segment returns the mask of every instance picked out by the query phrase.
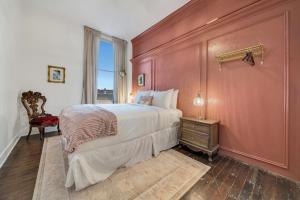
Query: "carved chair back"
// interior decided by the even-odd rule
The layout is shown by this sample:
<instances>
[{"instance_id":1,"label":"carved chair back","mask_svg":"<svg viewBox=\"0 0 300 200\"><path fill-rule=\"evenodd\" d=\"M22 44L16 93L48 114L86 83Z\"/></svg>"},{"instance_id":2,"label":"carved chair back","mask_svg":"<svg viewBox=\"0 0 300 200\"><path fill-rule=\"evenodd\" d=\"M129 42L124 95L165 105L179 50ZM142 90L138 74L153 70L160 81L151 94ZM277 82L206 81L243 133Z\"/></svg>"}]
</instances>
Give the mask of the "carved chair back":
<instances>
[{"instance_id":1,"label":"carved chair back","mask_svg":"<svg viewBox=\"0 0 300 200\"><path fill-rule=\"evenodd\" d=\"M46 113L44 109L44 106L46 102L47 101L45 96L41 96L43 95L39 92L27 91L29 92L23 92L22 95L21 100L27 112L27 114L30 120L37 117L46 115Z\"/></svg>"}]
</instances>

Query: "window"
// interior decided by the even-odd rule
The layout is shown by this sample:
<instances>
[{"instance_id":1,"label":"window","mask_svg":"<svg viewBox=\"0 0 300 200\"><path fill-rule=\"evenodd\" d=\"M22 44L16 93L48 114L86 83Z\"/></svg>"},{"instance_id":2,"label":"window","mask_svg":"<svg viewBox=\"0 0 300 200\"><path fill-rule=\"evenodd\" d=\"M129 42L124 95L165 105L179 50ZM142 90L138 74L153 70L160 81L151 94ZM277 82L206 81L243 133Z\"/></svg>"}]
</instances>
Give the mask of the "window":
<instances>
[{"instance_id":1,"label":"window","mask_svg":"<svg viewBox=\"0 0 300 200\"><path fill-rule=\"evenodd\" d=\"M114 50L112 41L102 39L100 40L99 41L99 49L97 57L97 103L114 103L114 77L115 73L114 68Z\"/></svg>"}]
</instances>

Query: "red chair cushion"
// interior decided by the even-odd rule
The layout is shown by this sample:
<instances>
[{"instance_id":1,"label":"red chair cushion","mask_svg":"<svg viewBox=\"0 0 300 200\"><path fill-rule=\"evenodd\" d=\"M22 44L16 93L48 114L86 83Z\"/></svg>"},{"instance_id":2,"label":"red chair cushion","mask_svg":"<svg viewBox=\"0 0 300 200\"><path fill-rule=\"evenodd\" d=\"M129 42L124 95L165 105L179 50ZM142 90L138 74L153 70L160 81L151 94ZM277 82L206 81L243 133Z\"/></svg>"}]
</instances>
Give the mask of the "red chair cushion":
<instances>
[{"instance_id":1,"label":"red chair cushion","mask_svg":"<svg viewBox=\"0 0 300 200\"><path fill-rule=\"evenodd\" d=\"M58 124L59 120L60 119L56 116L48 115L46 116L38 117L31 120L30 123L33 125L41 126L45 126L49 125Z\"/></svg>"}]
</instances>

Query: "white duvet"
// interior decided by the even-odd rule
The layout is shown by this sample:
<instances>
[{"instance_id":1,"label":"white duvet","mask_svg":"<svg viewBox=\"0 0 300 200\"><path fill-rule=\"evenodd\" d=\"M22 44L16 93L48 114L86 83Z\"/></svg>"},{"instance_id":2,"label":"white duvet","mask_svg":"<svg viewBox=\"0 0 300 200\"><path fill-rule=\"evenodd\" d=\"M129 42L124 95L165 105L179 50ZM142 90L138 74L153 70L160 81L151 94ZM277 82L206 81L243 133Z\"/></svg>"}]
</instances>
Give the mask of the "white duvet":
<instances>
[{"instance_id":1,"label":"white duvet","mask_svg":"<svg viewBox=\"0 0 300 200\"><path fill-rule=\"evenodd\" d=\"M100 138L80 145L76 151L68 155L69 166L67 174L66 187L70 187L75 184L76 190L79 190L96 183L107 178L118 168L124 166L129 166L139 161L151 158L152 154L155 152L174 146L177 137L174 133L177 129L179 122L179 120L182 115L181 111L176 109L166 109L158 107L136 104L101 104L97 105L110 111L116 115L118 123L118 131L117 135Z\"/></svg>"}]
</instances>

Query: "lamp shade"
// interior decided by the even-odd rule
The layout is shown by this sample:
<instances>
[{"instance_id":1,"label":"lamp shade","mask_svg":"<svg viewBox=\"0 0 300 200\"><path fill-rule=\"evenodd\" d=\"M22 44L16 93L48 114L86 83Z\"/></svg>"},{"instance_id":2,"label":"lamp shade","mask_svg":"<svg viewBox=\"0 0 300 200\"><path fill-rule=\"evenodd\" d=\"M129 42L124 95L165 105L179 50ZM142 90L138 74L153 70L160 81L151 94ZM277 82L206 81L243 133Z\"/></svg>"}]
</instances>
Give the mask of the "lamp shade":
<instances>
[{"instance_id":1,"label":"lamp shade","mask_svg":"<svg viewBox=\"0 0 300 200\"><path fill-rule=\"evenodd\" d=\"M204 100L201 96L199 92L195 98L194 97L193 104L196 106L203 106L204 104Z\"/></svg>"}]
</instances>

